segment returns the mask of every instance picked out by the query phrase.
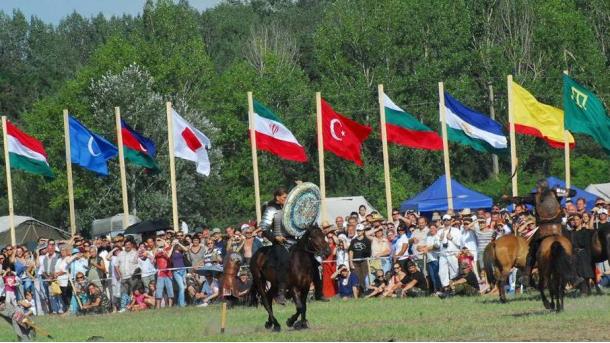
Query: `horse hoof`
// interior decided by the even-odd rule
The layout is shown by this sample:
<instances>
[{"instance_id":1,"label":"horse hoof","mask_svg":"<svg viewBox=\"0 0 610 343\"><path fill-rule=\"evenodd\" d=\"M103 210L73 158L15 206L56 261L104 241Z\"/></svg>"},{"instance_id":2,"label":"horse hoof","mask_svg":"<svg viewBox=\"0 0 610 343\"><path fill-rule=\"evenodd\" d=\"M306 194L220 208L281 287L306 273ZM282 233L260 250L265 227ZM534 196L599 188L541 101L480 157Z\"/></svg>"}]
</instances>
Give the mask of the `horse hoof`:
<instances>
[{"instance_id":1,"label":"horse hoof","mask_svg":"<svg viewBox=\"0 0 610 343\"><path fill-rule=\"evenodd\" d=\"M271 329L273 325L271 322L266 322L265 324L265 328L267 329Z\"/></svg>"},{"instance_id":2,"label":"horse hoof","mask_svg":"<svg viewBox=\"0 0 610 343\"><path fill-rule=\"evenodd\" d=\"M301 328L303 329L307 329L309 328L308 323L308 321L304 320L306 321L302 321Z\"/></svg>"},{"instance_id":3,"label":"horse hoof","mask_svg":"<svg viewBox=\"0 0 610 343\"><path fill-rule=\"evenodd\" d=\"M294 323L294 330L299 330L303 329L303 325L302 321L298 321Z\"/></svg>"},{"instance_id":4,"label":"horse hoof","mask_svg":"<svg viewBox=\"0 0 610 343\"><path fill-rule=\"evenodd\" d=\"M281 330L281 326L277 325L279 326L274 326L273 328L273 332L280 332Z\"/></svg>"},{"instance_id":5,"label":"horse hoof","mask_svg":"<svg viewBox=\"0 0 610 343\"><path fill-rule=\"evenodd\" d=\"M289 318L286 322L286 324L288 327L292 327L294 324L295 322L296 321Z\"/></svg>"},{"instance_id":6,"label":"horse hoof","mask_svg":"<svg viewBox=\"0 0 610 343\"><path fill-rule=\"evenodd\" d=\"M500 302L503 304L507 303L507 299L505 298L500 298Z\"/></svg>"}]
</instances>

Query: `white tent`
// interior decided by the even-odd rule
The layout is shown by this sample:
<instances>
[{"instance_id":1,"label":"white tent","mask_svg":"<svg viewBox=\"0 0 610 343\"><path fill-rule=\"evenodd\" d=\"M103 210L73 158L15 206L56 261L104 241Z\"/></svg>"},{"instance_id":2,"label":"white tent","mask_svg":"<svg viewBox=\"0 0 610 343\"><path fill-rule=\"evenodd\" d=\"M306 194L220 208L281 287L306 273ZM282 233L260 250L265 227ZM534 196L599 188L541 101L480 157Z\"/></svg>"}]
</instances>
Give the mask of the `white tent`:
<instances>
[{"instance_id":1,"label":"white tent","mask_svg":"<svg viewBox=\"0 0 610 343\"><path fill-rule=\"evenodd\" d=\"M330 222L334 224L334 219L339 216L346 217L352 212L358 212L359 205L365 205L367 208L367 212L369 213L376 210L363 196L349 196L347 197L336 197L326 198L326 203L327 215Z\"/></svg>"},{"instance_id":2,"label":"white tent","mask_svg":"<svg viewBox=\"0 0 610 343\"><path fill-rule=\"evenodd\" d=\"M39 237L57 240L65 239L70 236L69 233L58 228L40 221L34 218L25 216L14 216L16 240L16 244L22 244L29 245L36 244ZM9 216L2 216L0 219L0 244L5 245L11 244L11 237L9 220Z\"/></svg>"},{"instance_id":3,"label":"white tent","mask_svg":"<svg viewBox=\"0 0 610 343\"><path fill-rule=\"evenodd\" d=\"M605 199L606 201L610 201L610 183L604 183L600 184L591 184L587 186L585 190L590 193L594 194Z\"/></svg>"}]
</instances>

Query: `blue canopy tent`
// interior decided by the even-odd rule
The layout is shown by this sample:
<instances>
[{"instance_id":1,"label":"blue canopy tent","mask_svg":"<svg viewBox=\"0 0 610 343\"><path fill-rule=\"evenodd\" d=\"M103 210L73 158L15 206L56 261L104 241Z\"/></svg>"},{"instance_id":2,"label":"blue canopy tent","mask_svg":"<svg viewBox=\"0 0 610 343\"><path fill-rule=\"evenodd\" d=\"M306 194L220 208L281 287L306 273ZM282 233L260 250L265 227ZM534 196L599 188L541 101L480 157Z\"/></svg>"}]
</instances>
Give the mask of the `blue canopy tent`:
<instances>
[{"instance_id":1,"label":"blue canopy tent","mask_svg":"<svg viewBox=\"0 0 610 343\"><path fill-rule=\"evenodd\" d=\"M445 176L443 175L436 180L432 185L414 197L401 203L399 211L404 212L410 210L421 212L446 211L448 210ZM467 208L475 209L482 208L488 208L492 207L493 202L492 198L480 193L474 191L467 188L458 182L452 179L451 182L453 197L453 206L455 210Z\"/></svg>"},{"instance_id":2,"label":"blue canopy tent","mask_svg":"<svg viewBox=\"0 0 610 343\"><path fill-rule=\"evenodd\" d=\"M582 189L572 186L570 188L576 191L576 195L570 199L575 204L577 199L583 197L586 201L586 210L591 211L595 204L595 200L599 197L596 195L588 192ZM559 186L557 187L565 188L565 180L562 180L553 176L551 176L546 179L548 183L549 187L554 187ZM561 206L565 206L565 197L561 202ZM535 187L532 192L536 191Z\"/></svg>"}]
</instances>

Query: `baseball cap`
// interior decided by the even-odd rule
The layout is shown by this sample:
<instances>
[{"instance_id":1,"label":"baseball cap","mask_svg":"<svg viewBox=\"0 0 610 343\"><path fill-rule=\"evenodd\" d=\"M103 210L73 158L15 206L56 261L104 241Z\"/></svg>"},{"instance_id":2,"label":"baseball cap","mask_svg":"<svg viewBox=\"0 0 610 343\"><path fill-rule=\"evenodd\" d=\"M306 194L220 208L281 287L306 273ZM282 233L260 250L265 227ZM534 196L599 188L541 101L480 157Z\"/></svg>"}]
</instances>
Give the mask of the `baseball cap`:
<instances>
[{"instance_id":1,"label":"baseball cap","mask_svg":"<svg viewBox=\"0 0 610 343\"><path fill-rule=\"evenodd\" d=\"M608 210L604 208L598 210L598 214L604 214L608 215Z\"/></svg>"},{"instance_id":2,"label":"baseball cap","mask_svg":"<svg viewBox=\"0 0 610 343\"><path fill-rule=\"evenodd\" d=\"M217 233L221 233L221 232L220 228L213 228L212 232L213 234Z\"/></svg>"},{"instance_id":3,"label":"baseball cap","mask_svg":"<svg viewBox=\"0 0 610 343\"><path fill-rule=\"evenodd\" d=\"M442 220L450 220L452 219L451 215L447 214L446 214L442 216Z\"/></svg>"},{"instance_id":4,"label":"baseball cap","mask_svg":"<svg viewBox=\"0 0 610 343\"><path fill-rule=\"evenodd\" d=\"M251 226L248 224L242 224L240 228L241 228L242 231L247 229Z\"/></svg>"},{"instance_id":5,"label":"baseball cap","mask_svg":"<svg viewBox=\"0 0 610 343\"><path fill-rule=\"evenodd\" d=\"M356 231L363 231L364 229L364 225L360 224L359 223L356 227Z\"/></svg>"}]
</instances>

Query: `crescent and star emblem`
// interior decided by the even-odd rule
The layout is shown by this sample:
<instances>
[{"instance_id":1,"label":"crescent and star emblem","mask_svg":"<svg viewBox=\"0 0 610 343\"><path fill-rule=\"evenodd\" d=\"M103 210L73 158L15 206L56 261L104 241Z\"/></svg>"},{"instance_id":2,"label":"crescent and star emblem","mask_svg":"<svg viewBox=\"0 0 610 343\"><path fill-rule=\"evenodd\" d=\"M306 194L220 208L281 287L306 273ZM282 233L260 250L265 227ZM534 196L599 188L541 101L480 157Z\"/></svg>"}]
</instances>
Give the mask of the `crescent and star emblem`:
<instances>
[{"instance_id":1,"label":"crescent and star emblem","mask_svg":"<svg viewBox=\"0 0 610 343\"><path fill-rule=\"evenodd\" d=\"M343 126L339 119L332 119L330 122L330 131L331 135L335 140L342 141L346 134L347 133L343 130ZM336 124L340 125L339 126L340 132L339 131L340 137L337 134L336 128Z\"/></svg>"},{"instance_id":2,"label":"crescent and star emblem","mask_svg":"<svg viewBox=\"0 0 610 343\"><path fill-rule=\"evenodd\" d=\"M90 154L94 157L100 156L101 154L101 152L100 152L96 154L93 150L93 143L94 139L92 135L89 139L88 144L88 149Z\"/></svg>"}]
</instances>

